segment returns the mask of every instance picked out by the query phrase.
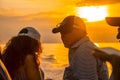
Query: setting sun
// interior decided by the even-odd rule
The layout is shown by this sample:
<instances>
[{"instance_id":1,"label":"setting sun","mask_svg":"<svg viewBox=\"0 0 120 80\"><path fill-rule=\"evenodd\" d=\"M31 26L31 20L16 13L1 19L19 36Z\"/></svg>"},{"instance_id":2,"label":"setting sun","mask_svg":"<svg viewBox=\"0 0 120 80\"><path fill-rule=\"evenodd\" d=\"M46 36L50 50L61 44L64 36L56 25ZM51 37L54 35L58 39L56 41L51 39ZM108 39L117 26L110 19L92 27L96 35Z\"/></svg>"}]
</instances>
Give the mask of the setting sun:
<instances>
[{"instance_id":1,"label":"setting sun","mask_svg":"<svg viewBox=\"0 0 120 80\"><path fill-rule=\"evenodd\" d=\"M103 20L107 15L107 7L105 6L88 6L86 7L77 7L76 10L76 14L81 17L84 18L86 18L87 21L90 22Z\"/></svg>"}]
</instances>

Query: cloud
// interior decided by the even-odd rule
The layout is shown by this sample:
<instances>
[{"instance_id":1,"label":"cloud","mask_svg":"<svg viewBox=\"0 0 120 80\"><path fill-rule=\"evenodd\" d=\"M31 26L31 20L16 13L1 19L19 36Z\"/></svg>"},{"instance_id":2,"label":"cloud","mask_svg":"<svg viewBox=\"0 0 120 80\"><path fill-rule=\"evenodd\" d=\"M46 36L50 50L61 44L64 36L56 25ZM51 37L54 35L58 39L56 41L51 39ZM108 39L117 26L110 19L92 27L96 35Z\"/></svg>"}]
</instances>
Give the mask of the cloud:
<instances>
[{"instance_id":1,"label":"cloud","mask_svg":"<svg viewBox=\"0 0 120 80\"><path fill-rule=\"evenodd\" d=\"M105 5L109 4L120 3L120 0L82 0L77 2L76 1L76 6L85 6L98 5Z\"/></svg>"},{"instance_id":2,"label":"cloud","mask_svg":"<svg viewBox=\"0 0 120 80\"><path fill-rule=\"evenodd\" d=\"M11 16L12 14L15 15L23 15L34 14L40 12L47 12L55 10L64 6L65 4L66 3L60 0L52 0L52 3L51 0L1 0L0 5L0 14L3 15L9 15L9 12Z\"/></svg>"}]
</instances>

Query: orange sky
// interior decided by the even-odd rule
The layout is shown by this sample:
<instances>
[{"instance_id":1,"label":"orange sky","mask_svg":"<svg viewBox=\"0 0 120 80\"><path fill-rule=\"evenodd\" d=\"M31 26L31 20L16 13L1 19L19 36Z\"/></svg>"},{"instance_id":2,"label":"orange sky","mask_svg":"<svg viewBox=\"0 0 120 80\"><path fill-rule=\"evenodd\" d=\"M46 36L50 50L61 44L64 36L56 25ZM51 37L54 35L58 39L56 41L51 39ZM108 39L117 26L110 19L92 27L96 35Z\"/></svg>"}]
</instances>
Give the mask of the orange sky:
<instances>
[{"instance_id":1,"label":"orange sky","mask_svg":"<svg viewBox=\"0 0 120 80\"><path fill-rule=\"evenodd\" d=\"M80 1L82 0L52 0L52 3L51 0L0 0L0 35L1 41L0 39L1 44L3 42L9 41L7 40L16 35L20 29L26 26L33 26L38 29L42 36L42 41L45 42L61 42L59 34L52 34L52 32L51 31L54 26L61 21L62 21L62 19L68 15L74 14L77 12L75 12L76 7L78 7L77 3L79 3L79 7L81 7L80 3ZM107 24L104 19L102 21L92 22L86 22L88 34L94 42L109 42L118 41L115 39L117 32L117 27L112 27ZM120 8L119 10L120 4L117 0L114 0L113 4L108 4L111 3L110 0L105 0L109 2L105 2L104 5L107 6L108 16L120 16ZM98 6L104 3L102 1L101 4L96 2L95 4L91 3L86 3L89 4L91 6ZM84 0L84 2L81 2L82 4L82 6L86 6L85 1L88 2L87 1L89 0ZM91 0L93 1L95 0ZM92 15L91 13L90 15Z\"/></svg>"}]
</instances>

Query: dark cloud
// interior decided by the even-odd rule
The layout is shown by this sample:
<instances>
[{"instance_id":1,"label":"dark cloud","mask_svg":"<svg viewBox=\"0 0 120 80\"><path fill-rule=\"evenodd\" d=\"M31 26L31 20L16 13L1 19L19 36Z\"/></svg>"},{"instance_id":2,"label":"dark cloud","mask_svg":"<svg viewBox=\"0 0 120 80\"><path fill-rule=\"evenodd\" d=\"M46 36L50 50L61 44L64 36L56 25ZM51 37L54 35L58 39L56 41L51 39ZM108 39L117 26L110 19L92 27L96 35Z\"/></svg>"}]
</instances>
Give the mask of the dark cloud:
<instances>
[{"instance_id":1,"label":"dark cloud","mask_svg":"<svg viewBox=\"0 0 120 80\"><path fill-rule=\"evenodd\" d=\"M98 5L104 5L111 4L120 3L120 0L82 0L76 3L77 6L85 6Z\"/></svg>"}]
</instances>

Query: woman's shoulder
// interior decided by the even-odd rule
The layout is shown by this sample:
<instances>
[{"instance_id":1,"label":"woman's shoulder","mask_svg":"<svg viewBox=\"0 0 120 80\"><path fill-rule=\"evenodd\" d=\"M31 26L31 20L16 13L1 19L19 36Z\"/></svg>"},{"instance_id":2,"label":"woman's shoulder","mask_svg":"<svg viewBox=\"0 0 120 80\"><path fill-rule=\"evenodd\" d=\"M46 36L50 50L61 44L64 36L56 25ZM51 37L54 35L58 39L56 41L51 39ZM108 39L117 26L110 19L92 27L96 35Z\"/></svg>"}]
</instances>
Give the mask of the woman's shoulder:
<instances>
[{"instance_id":1,"label":"woman's shoulder","mask_svg":"<svg viewBox=\"0 0 120 80\"><path fill-rule=\"evenodd\" d=\"M27 68L32 68L37 66L35 58L35 56L30 54L26 56L25 61L24 67Z\"/></svg>"},{"instance_id":2,"label":"woman's shoulder","mask_svg":"<svg viewBox=\"0 0 120 80\"><path fill-rule=\"evenodd\" d=\"M35 57L33 55L29 54L28 54L25 59L25 63L28 64L33 63L35 61Z\"/></svg>"}]
</instances>

